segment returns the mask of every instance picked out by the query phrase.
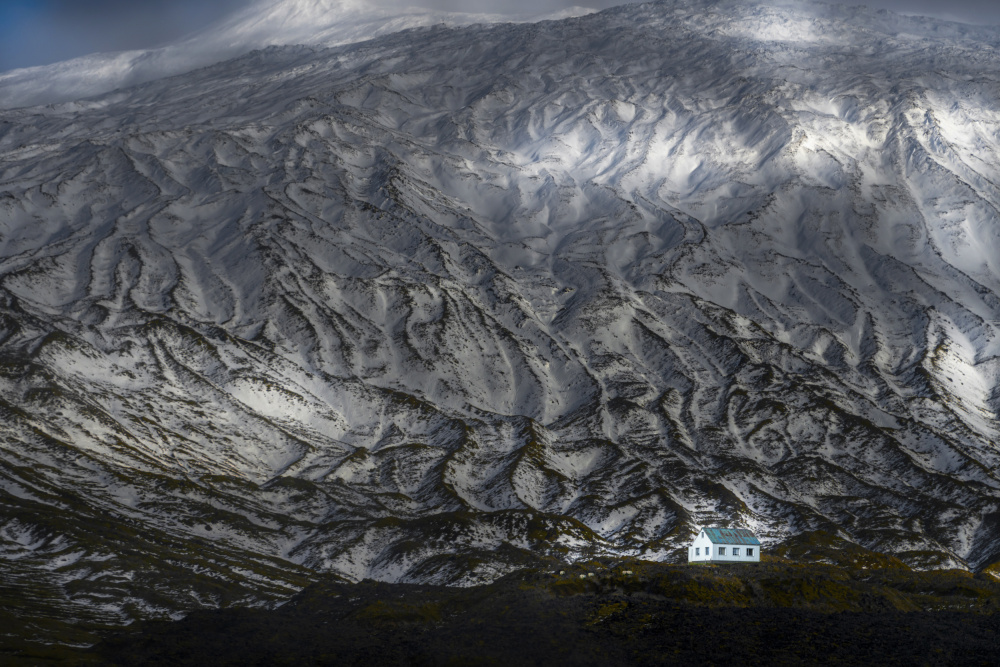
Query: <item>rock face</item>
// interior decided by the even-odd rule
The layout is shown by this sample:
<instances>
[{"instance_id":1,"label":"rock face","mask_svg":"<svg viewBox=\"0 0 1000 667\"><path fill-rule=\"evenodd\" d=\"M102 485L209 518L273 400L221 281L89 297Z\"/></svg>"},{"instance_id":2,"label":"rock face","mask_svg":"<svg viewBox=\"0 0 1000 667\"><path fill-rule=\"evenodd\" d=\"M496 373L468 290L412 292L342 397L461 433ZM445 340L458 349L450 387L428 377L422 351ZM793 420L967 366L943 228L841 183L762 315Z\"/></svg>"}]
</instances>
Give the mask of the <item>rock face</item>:
<instances>
[{"instance_id":1,"label":"rock face","mask_svg":"<svg viewBox=\"0 0 1000 667\"><path fill-rule=\"evenodd\" d=\"M106 613L108 622L205 606L265 603L294 591L316 571L396 582L473 584L543 558L619 553L663 560L678 559L697 525L746 524L768 543L819 528L918 566L985 567L1000 555L998 319L1000 315L1000 104L998 32L854 8L808 3L789 8L688 0L634 5L562 21L418 29L337 48L275 47L190 73L80 102L0 113L0 508L0 578L43 602Z\"/></svg>"}]
</instances>

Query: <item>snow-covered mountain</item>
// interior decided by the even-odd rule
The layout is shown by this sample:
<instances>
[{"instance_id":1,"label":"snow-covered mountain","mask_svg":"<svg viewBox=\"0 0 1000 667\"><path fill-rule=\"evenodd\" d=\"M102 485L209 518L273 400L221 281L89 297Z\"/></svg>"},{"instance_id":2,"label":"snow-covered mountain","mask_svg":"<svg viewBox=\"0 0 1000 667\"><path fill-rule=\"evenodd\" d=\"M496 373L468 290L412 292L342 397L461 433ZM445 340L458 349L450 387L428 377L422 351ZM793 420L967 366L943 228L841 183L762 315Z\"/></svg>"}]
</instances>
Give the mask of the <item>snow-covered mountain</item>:
<instances>
[{"instance_id":1,"label":"snow-covered mountain","mask_svg":"<svg viewBox=\"0 0 1000 667\"><path fill-rule=\"evenodd\" d=\"M267 603L323 571L358 579L472 583L541 559L618 553L675 559L697 525L749 525L768 543L820 529L919 566L981 567L1000 559L1000 404L999 35L996 31L835 5L670 0L545 23L420 28L338 48L273 47L216 65L86 101L0 113L0 576L8 589L73 609L100 610L107 622L207 605Z\"/></svg>"},{"instance_id":2,"label":"snow-covered mountain","mask_svg":"<svg viewBox=\"0 0 1000 667\"><path fill-rule=\"evenodd\" d=\"M406 8L385 0L258 0L246 8L176 43L154 49L94 54L51 65L26 68L0 73L0 109L65 102L99 94L186 72L246 54L253 50L278 45L334 46L362 41L412 28L431 26L461 26L481 23L542 21L585 15L593 10L577 7L537 16L517 16L438 11L419 7Z\"/></svg>"}]
</instances>

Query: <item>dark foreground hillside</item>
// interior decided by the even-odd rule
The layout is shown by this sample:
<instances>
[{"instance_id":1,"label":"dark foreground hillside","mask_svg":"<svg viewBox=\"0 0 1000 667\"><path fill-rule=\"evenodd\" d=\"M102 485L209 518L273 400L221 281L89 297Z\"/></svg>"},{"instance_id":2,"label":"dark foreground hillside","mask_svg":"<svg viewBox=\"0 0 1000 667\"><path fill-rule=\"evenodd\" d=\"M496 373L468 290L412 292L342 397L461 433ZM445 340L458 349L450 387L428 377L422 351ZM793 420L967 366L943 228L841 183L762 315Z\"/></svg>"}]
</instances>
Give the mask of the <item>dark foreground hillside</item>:
<instances>
[{"instance_id":1,"label":"dark foreground hillside","mask_svg":"<svg viewBox=\"0 0 1000 667\"><path fill-rule=\"evenodd\" d=\"M889 567L871 569L781 562L732 566L680 566L640 563L592 563L555 572L520 572L487 586L466 589L371 582L314 584L277 610L199 611L176 623L158 622L138 624L68 661L120 665L571 665L768 664L996 665L1000 650L1000 586L991 575L949 571L923 573Z\"/></svg>"}]
</instances>

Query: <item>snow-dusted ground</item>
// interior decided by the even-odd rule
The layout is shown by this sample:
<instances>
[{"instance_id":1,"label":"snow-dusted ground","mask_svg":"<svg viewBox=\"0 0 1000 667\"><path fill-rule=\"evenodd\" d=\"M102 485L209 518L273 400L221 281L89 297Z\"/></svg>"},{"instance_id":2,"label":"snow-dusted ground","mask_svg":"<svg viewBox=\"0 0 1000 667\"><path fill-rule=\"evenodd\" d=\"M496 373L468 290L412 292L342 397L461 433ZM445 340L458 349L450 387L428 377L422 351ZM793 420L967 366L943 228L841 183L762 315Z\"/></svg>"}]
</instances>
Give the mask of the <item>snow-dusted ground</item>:
<instances>
[{"instance_id":1,"label":"snow-dusted ground","mask_svg":"<svg viewBox=\"0 0 1000 667\"><path fill-rule=\"evenodd\" d=\"M19 562L60 572L143 572L140 585L115 584L110 600L141 596L163 572L125 557L131 534L157 556L178 549L178 572L196 568L208 579L161 586L157 604L221 603L196 586L240 574L240 585L266 599L294 586L276 559L349 577L470 583L546 554L570 559L597 552L674 558L699 524L738 523L754 527L768 544L801 530L824 529L921 566L981 567L999 558L998 379L1000 118L998 32L841 6L681 1L636 5L554 22L422 28L340 48L273 47L221 64L86 101L0 113L0 535ZM100 520L133 532L101 538Z\"/></svg>"}]
</instances>

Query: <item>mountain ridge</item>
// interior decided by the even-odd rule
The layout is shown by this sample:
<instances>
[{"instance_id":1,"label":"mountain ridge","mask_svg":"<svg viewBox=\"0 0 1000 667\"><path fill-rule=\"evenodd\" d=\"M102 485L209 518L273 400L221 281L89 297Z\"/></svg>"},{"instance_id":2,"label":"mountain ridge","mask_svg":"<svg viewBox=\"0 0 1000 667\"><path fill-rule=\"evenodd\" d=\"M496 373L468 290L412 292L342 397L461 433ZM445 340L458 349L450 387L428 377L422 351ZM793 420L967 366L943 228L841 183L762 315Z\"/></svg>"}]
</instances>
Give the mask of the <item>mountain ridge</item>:
<instances>
[{"instance_id":1,"label":"mountain ridge","mask_svg":"<svg viewBox=\"0 0 1000 667\"><path fill-rule=\"evenodd\" d=\"M96 53L53 64L0 72L0 108L12 108L69 102L184 73L241 56L255 49L290 45L331 46L359 42L408 29L438 25L464 25L505 21L525 22L556 19L585 14L594 10L573 7L550 13L530 16L441 11L417 7L402 7L389 2L359 2L355 0L257 0L245 8L173 43L158 48L108 53Z\"/></svg>"}]
</instances>

